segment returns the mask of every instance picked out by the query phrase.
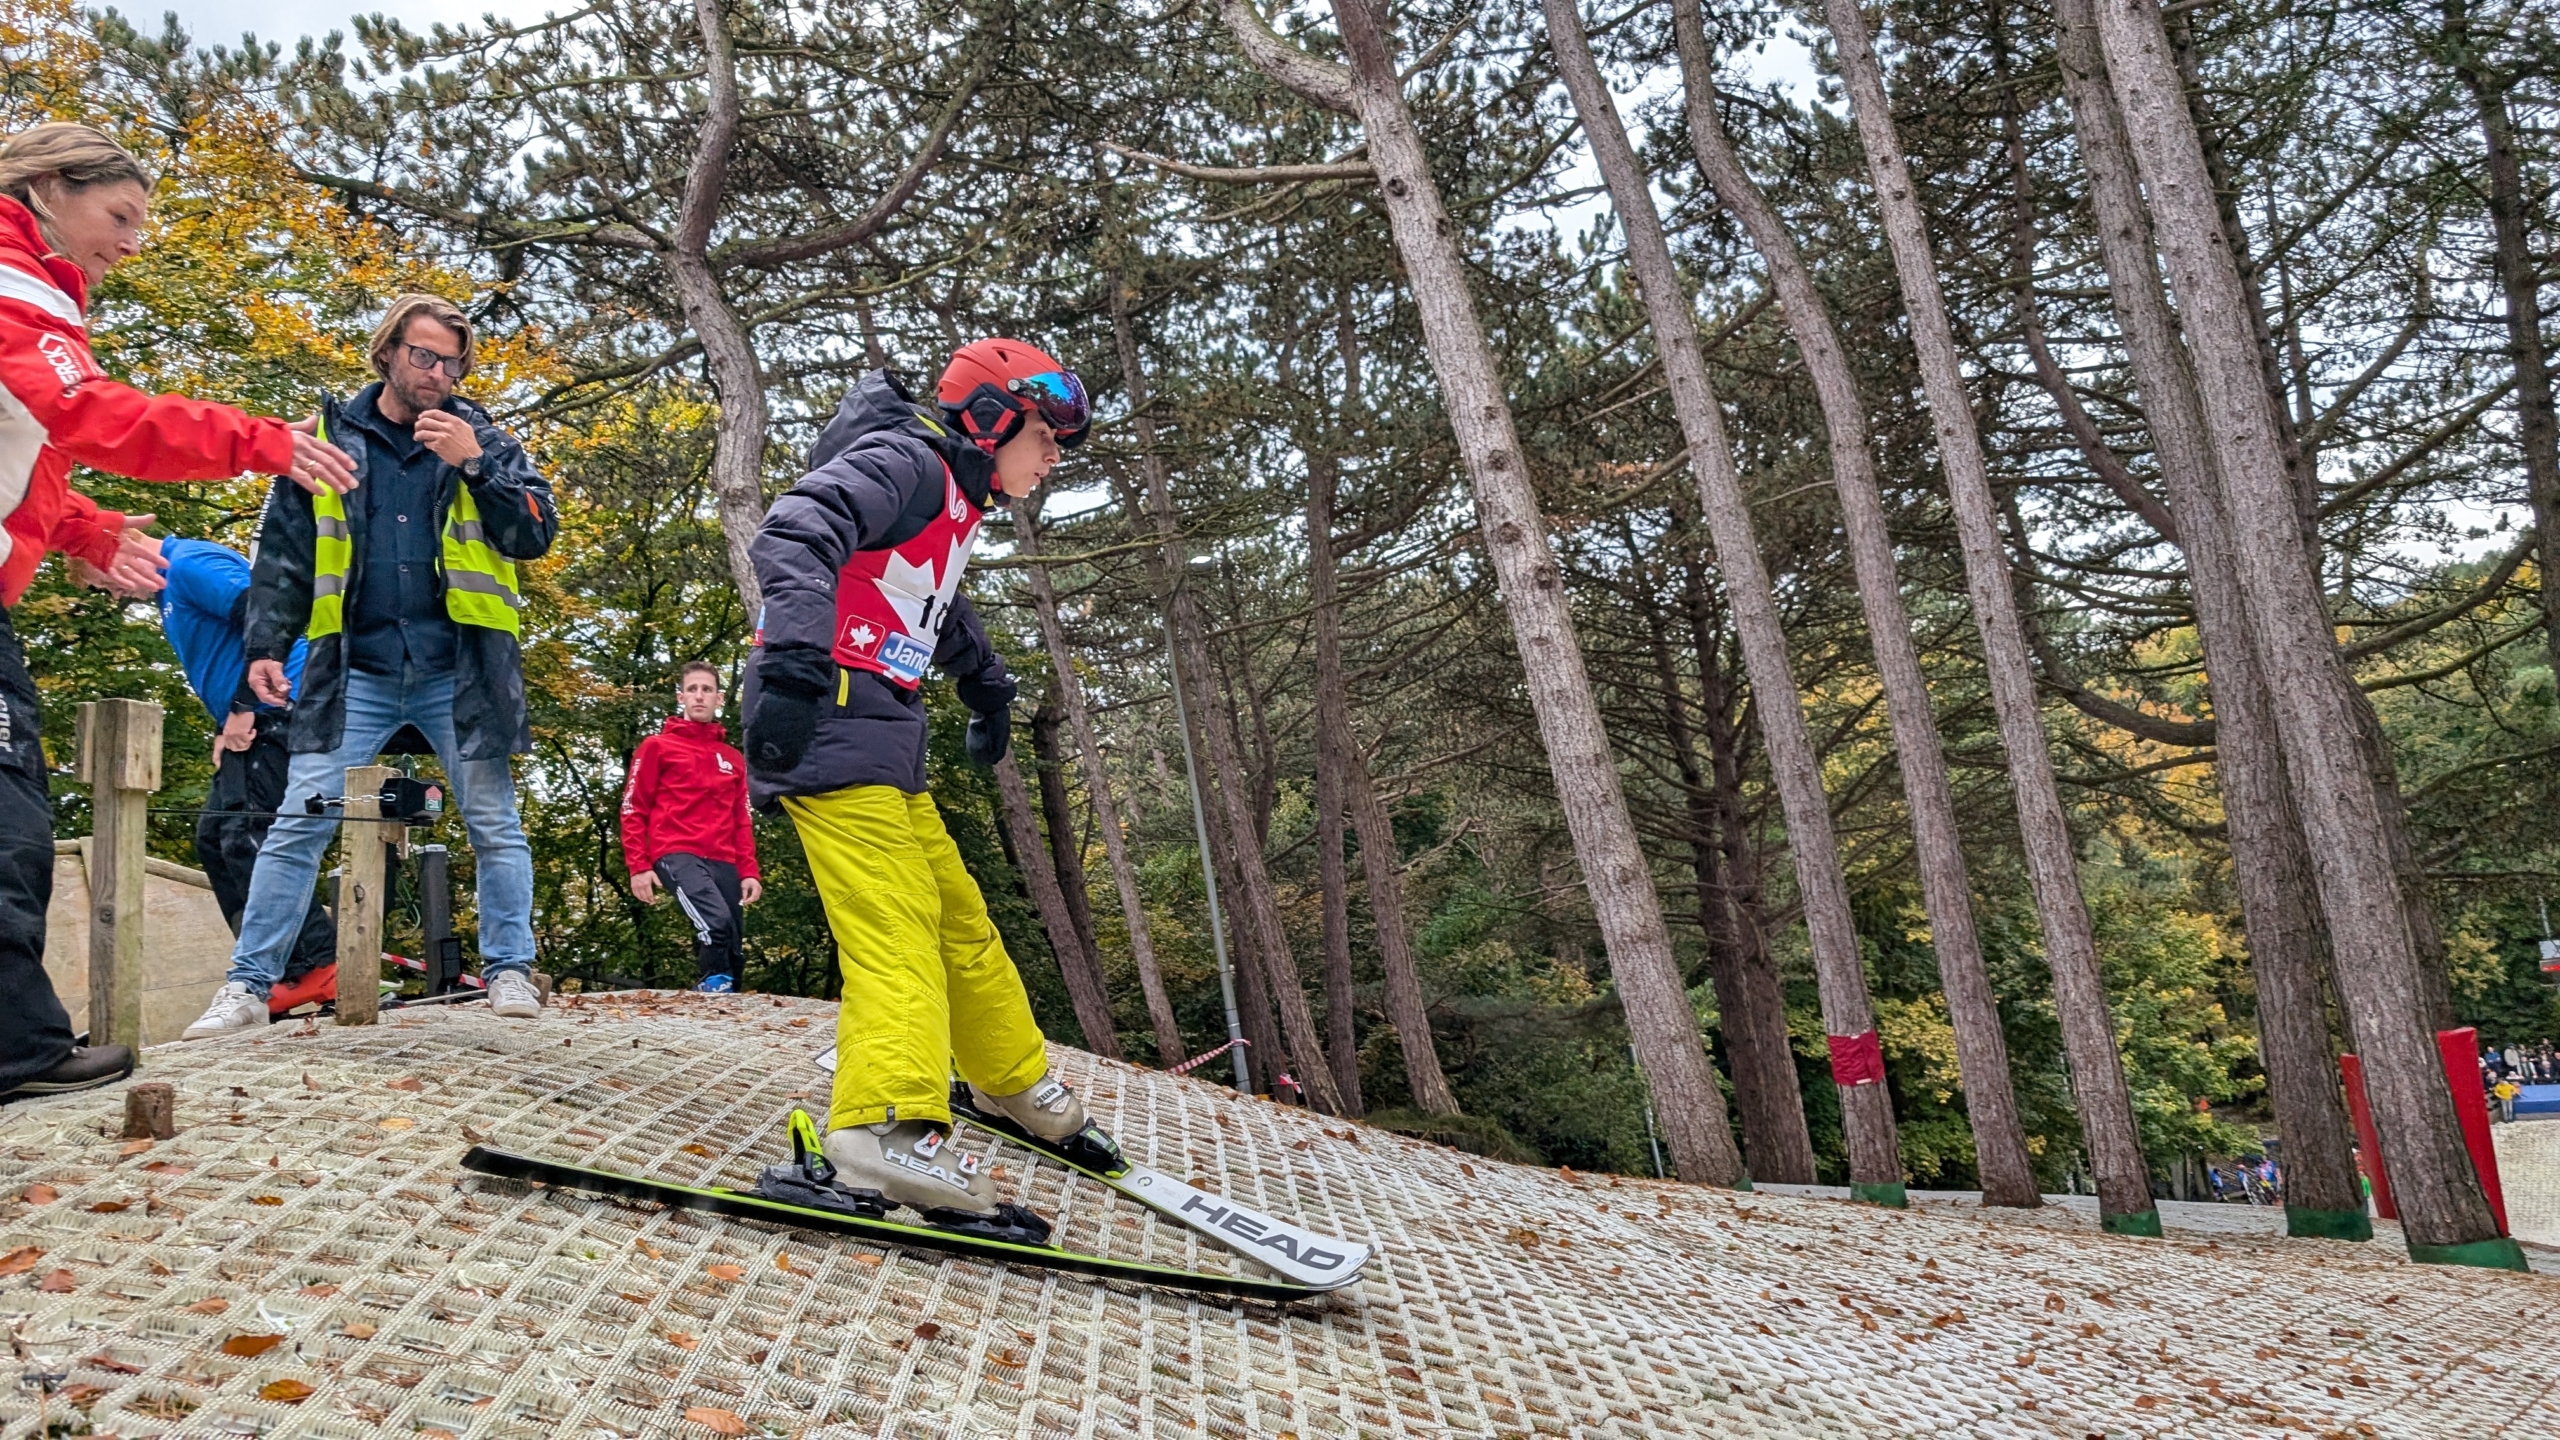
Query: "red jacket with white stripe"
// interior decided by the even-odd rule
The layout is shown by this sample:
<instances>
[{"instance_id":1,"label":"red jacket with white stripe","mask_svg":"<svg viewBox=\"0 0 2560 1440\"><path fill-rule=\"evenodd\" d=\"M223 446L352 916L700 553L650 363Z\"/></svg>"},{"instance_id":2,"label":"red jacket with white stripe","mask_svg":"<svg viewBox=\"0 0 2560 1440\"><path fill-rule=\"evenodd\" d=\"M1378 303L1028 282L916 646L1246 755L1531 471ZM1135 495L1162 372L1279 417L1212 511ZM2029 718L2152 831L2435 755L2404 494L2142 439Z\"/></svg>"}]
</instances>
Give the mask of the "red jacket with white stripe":
<instances>
[{"instance_id":1,"label":"red jacket with white stripe","mask_svg":"<svg viewBox=\"0 0 2560 1440\"><path fill-rule=\"evenodd\" d=\"M648 871L666 854L681 853L734 864L742 878L759 878L744 758L726 742L726 729L718 722L693 722L678 716L665 721L659 733L643 740L634 756L620 813L628 872L635 875Z\"/></svg>"},{"instance_id":2,"label":"red jacket with white stripe","mask_svg":"<svg viewBox=\"0 0 2560 1440\"><path fill-rule=\"evenodd\" d=\"M103 376L90 350L85 326L86 278L76 265L48 251L32 214L16 200L0 195L0 516L0 605L13 605L29 584L46 551L58 549L101 567L113 561L123 518L68 488L73 462L143 481L220 481L253 470L280 474L292 464L292 433L278 420L253 417L229 406L143 392Z\"/></svg>"}]
</instances>

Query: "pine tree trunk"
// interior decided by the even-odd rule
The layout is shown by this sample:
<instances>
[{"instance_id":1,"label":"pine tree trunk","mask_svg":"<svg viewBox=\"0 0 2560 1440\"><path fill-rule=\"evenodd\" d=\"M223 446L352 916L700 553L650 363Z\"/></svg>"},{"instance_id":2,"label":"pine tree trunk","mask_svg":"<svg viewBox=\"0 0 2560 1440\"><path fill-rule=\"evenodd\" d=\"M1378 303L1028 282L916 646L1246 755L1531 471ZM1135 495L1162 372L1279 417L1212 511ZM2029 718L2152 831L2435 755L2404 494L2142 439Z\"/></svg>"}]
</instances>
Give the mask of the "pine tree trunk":
<instances>
[{"instance_id":1,"label":"pine tree trunk","mask_svg":"<svg viewBox=\"0 0 2560 1440\"><path fill-rule=\"evenodd\" d=\"M1698 338L1691 296L1677 274L1650 189L1589 47L1573 0L1545 0L1553 51L1628 239L1628 263L1644 300L1666 384L1687 446L1700 502L1741 642L1796 863L1826 1027L1833 1035L1859 1035L1874 1027L1873 1011L1817 754L1806 726L1778 611ZM1882 1083L1840 1088L1853 1186L1892 1187L1904 1178L1890 1104ZM1800 1105L1780 1007L1776 1056L1765 1056L1766 997L1754 997L1762 1014L1743 1012L1727 1030L1730 1051L1738 1034L1750 1035L1756 1090L1774 1082ZM1746 1065L1736 1056L1737 1087Z\"/></svg>"},{"instance_id":2,"label":"pine tree trunk","mask_svg":"<svg viewBox=\"0 0 2560 1440\"><path fill-rule=\"evenodd\" d=\"M1355 1020L1356 1000L1350 948L1348 886L1345 846L1343 752L1348 744L1348 715L1329 700L1348 689L1342 670L1339 612L1332 549L1332 508L1338 468L1331 455L1311 454L1308 461L1307 535L1310 554L1309 587L1315 634L1318 678L1316 800L1328 1039L1336 1083L1349 1115L1365 1114Z\"/></svg>"},{"instance_id":3,"label":"pine tree trunk","mask_svg":"<svg viewBox=\"0 0 2560 1440\"><path fill-rule=\"evenodd\" d=\"M2207 662L2215 717L2215 769L2224 804L2257 992L2261 1056L2283 1142L2289 1227L2297 1234L2368 1233L2322 993L2323 945L2309 854L2294 807L2263 673L2258 663L2199 399L2173 314L2163 293L2135 164L2099 49L2092 0L2057 0L2058 61L2090 187L2102 261L2190 574L2190 589Z\"/></svg>"},{"instance_id":4,"label":"pine tree trunk","mask_svg":"<svg viewBox=\"0 0 2560 1440\"><path fill-rule=\"evenodd\" d=\"M1722 901L1736 947L1734 966L1744 1005L1774 1027L1773 1081L1783 1075L1792 1108L1790 1147L1801 1144L1801 1152L1783 1155L1764 1178L1779 1183L1800 1167L1809 1171L1813 1162L1785 1004L1784 985L1769 947L1761 887L1761 860L1743 795L1743 735L1737 722L1741 701L1722 665L1703 575L1696 564L1684 562L1686 608L1704 685L1703 730L1710 756Z\"/></svg>"},{"instance_id":5,"label":"pine tree trunk","mask_svg":"<svg viewBox=\"0 0 2560 1440\"><path fill-rule=\"evenodd\" d=\"M1475 307L1455 222L1446 210L1404 99L1383 18L1371 0L1335 0L1333 9L1351 65L1342 97L1361 125L1461 458L1473 489L1485 548L1515 634L1527 688L1588 894L1639 1057L1657 1101L1665 1135L1682 1180L1730 1186L1743 1176L1720 1084L1709 1064L1586 671L1577 631L1529 480L1497 364ZM1295 64L1274 62L1252 33L1260 18L1237 13L1245 0L1229 0L1224 13L1250 58L1287 83L1307 83Z\"/></svg>"},{"instance_id":6,"label":"pine tree trunk","mask_svg":"<svg viewBox=\"0 0 2560 1440\"><path fill-rule=\"evenodd\" d=\"M2350 677L2336 648L2295 511L2262 365L2247 322L2250 304L2218 214L2198 135L2154 0L2100 0L2097 9L2103 56L2144 186L2195 366L2200 403L2234 535L2239 577L2328 922L2341 996L2350 1012L2404 1230L2417 1259L2468 1259L2486 1254L2499 1233L2463 1144L2424 1012L2424 990L2373 775L2362 750Z\"/></svg>"},{"instance_id":7,"label":"pine tree trunk","mask_svg":"<svg viewBox=\"0 0 2560 1440\"><path fill-rule=\"evenodd\" d=\"M2541 332L2540 276L2528 227L2528 200L2506 96L2510 82L2487 67L2470 27L2467 0L2444 0L2445 27L2454 67L2478 110L2485 151L2494 263L2503 302L2509 355L2516 381L2517 431L2537 533L2537 564L2549 655L2560 675L2560 414L2556 414L2547 353Z\"/></svg>"},{"instance_id":8,"label":"pine tree trunk","mask_svg":"<svg viewBox=\"0 0 2560 1440\"><path fill-rule=\"evenodd\" d=\"M1896 131L1879 64L1856 0L1826 0L1830 26L1900 283L1959 541L1992 704L2006 757L2015 811L2104 1227L2157 1233L2156 1214L2077 867L2077 858L2042 722L1995 497L1938 276L1926 218Z\"/></svg>"},{"instance_id":9,"label":"pine tree trunk","mask_svg":"<svg viewBox=\"0 0 2560 1440\"><path fill-rule=\"evenodd\" d=\"M694 9L705 52L706 108L678 217L663 257L686 320L702 348L717 410L711 480L733 580L747 615L759 615L762 595L748 551L766 512L762 468L769 414L759 368L748 332L721 289L707 259L711 232L724 197L727 173L740 126L740 107L733 48L721 15L720 0L695 0Z\"/></svg>"},{"instance_id":10,"label":"pine tree trunk","mask_svg":"<svg viewBox=\"0 0 2560 1440\"><path fill-rule=\"evenodd\" d=\"M1219 704L1209 650L1186 576L1187 563L1157 441L1147 387L1121 281L1116 274L1108 277L1116 344L1130 406L1133 437L1141 451L1148 506L1162 545L1161 571L1169 587L1179 678L1189 698L1189 716L1206 747L1200 757L1213 829L1223 822L1235 878L1230 917L1264 972L1288 1048L1297 1061L1294 1077L1316 1108L1335 1115L1345 1110L1288 941L1262 851L1260 833L1244 794L1248 782L1229 728L1217 720L1233 708Z\"/></svg>"},{"instance_id":11,"label":"pine tree trunk","mask_svg":"<svg viewBox=\"0 0 2560 1440\"><path fill-rule=\"evenodd\" d=\"M1009 754L995 768L1003 821L1013 841L1017 863L1026 881L1060 967L1087 1049L1108 1059L1122 1058L1105 985L1097 957L1085 950L1076 933L1014 756Z\"/></svg>"},{"instance_id":12,"label":"pine tree trunk","mask_svg":"<svg viewBox=\"0 0 2560 1440\"><path fill-rule=\"evenodd\" d=\"M1103 954L1093 920L1088 893L1090 882L1084 861L1084 840L1080 838L1068 784L1069 763L1061 734L1066 718L1053 685L1034 711L1029 726L1036 769L1038 807L1049 834L1048 850L1074 930L1086 953L1098 958Z\"/></svg>"},{"instance_id":13,"label":"pine tree trunk","mask_svg":"<svg viewBox=\"0 0 2560 1440\"><path fill-rule=\"evenodd\" d=\"M1128 851L1108 772L1058 614L1054 584L1046 566L1035 563L1026 567L1036 615L1055 675L1053 694L1073 733L1087 791L1104 844L1156 1043L1158 1064L1170 1067L1189 1057L1162 976L1134 865ZM1040 550L1037 505L1018 499L1011 503L1017 544L1026 558L1037 560Z\"/></svg>"},{"instance_id":14,"label":"pine tree trunk","mask_svg":"<svg viewBox=\"0 0 2560 1440\"><path fill-rule=\"evenodd\" d=\"M1833 321L1800 252L1726 140L1714 108L1712 59L1696 0L1675 0L1673 13L1686 84L1688 129L1704 176L1724 207L1735 215L1766 265L1823 410L1846 538L1890 719L1912 823L1918 872L1958 1051L1985 1204L2026 1208L2041 1204L2010 1077L2005 1040L1981 951L1949 778L1899 582L1868 439L1870 428Z\"/></svg>"},{"instance_id":15,"label":"pine tree trunk","mask_svg":"<svg viewBox=\"0 0 2560 1440\"><path fill-rule=\"evenodd\" d=\"M1782 989L1758 934L1756 917L1746 918L1738 896L1744 887L1734 862L1748 863L1732 823L1740 815L1739 759L1720 752L1714 731L1734 699L1717 668L1713 625L1698 627L1702 727L1692 727L1685 693L1658 605L1645 605L1645 621L1663 703L1664 738L1679 774L1697 883L1697 920L1707 940L1709 979L1715 992L1749 1172L1759 1183L1815 1183L1816 1164L1794 1064ZM1700 728L1708 730L1709 769L1699 767ZM1698 587L1696 566L1682 564L1693 595ZM1663 593L1647 574L1648 590Z\"/></svg>"}]
</instances>

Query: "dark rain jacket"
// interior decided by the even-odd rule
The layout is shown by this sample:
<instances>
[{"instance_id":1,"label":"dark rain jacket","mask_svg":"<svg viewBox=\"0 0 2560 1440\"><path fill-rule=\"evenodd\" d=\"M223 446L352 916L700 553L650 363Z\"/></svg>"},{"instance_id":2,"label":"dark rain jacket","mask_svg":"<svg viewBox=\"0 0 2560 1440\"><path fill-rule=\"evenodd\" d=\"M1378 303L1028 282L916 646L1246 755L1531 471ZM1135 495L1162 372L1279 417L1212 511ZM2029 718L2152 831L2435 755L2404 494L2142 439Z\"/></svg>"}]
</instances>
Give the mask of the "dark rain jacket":
<instances>
[{"instance_id":1,"label":"dark rain jacket","mask_svg":"<svg viewBox=\"0 0 2560 1440\"><path fill-rule=\"evenodd\" d=\"M275 480L259 531L247 615L247 656L283 661L308 627L313 600L316 528L310 494L288 479ZM519 441L496 425L482 407L455 396L440 407L472 424L483 453L480 478L467 482L491 547L517 563L542 557L556 536L558 520L553 494ZM454 720L460 760L494 759L532 749L520 650L516 637L497 629L457 624ZM350 611L345 629L312 642L292 711L291 748L296 753L327 753L341 745L344 727L346 648L367 559L365 504L351 496L348 511L352 560L345 593ZM360 427L340 422L338 401L323 406L329 440L350 455L361 481L375 457ZM443 464L436 502L434 529L440 535L464 474ZM379 382L364 393L368 401L380 390Z\"/></svg>"},{"instance_id":2,"label":"dark rain jacket","mask_svg":"<svg viewBox=\"0 0 2560 1440\"><path fill-rule=\"evenodd\" d=\"M812 448L808 473L772 505L749 551L764 598L759 641L742 686L741 713L750 728L761 699L761 669L767 657L790 649L832 656L839 575L854 552L895 546L921 532L938 514L944 498L945 465L964 496L983 510L990 505L994 463L973 444L941 430L937 414L916 402L888 370L866 375L846 396ZM834 684L822 697L816 732L800 763L784 775L751 772L751 797L767 810L782 796L822 794L857 786L890 784L909 794L925 793L926 711L921 694L869 671L839 667L827 660ZM937 632L933 665L954 678L959 699L974 712L989 713L1012 703L1016 685L965 595L955 595Z\"/></svg>"}]
</instances>

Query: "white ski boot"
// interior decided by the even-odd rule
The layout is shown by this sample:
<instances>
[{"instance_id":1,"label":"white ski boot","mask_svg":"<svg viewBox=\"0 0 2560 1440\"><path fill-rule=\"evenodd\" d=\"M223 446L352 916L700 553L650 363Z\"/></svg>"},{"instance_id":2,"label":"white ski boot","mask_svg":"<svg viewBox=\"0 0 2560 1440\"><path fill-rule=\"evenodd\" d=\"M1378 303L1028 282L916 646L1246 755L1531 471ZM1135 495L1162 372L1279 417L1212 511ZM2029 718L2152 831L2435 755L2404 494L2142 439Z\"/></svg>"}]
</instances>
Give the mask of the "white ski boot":
<instances>
[{"instance_id":1,"label":"white ski boot","mask_svg":"<svg viewBox=\"0 0 2560 1440\"><path fill-rule=\"evenodd\" d=\"M955 1111L1000 1133L1035 1141L1077 1165L1110 1177L1126 1170L1127 1163L1115 1141L1091 1120L1072 1089L1046 1072L1034 1085L1010 1095L996 1095L971 1082L954 1088Z\"/></svg>"},{"instance_id":2,"label":"white ski boot","mask_svg":"<svg viewBox=\"0 0 2560 1440\"><path fill-rule=\"evenodd\" d=\"M980 1154L959 1154L947 1123L912 1119L831 1130L813 1151L807 1143L815 1128L794 1112L794 1165L769 1167L757 1188L768 1197L825 1208L878 1215L895 1205L907 1206L937 1228L1022 1244L1047 1244L1049 1222L1027 1208L997 1199L992 1176L983 1168Z\"/></svg>"}]
</instances>

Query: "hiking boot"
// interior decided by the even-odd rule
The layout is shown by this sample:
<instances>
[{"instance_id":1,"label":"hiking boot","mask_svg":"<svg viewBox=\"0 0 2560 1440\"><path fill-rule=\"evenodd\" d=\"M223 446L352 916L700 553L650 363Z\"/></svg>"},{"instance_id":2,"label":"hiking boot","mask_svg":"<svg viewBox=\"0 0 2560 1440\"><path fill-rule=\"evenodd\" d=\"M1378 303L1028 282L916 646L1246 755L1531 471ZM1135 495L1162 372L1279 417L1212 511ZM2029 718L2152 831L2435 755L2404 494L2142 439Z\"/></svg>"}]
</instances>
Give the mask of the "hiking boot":
<instances>
[{"instance_id":1,"label":"hiking boot","mask_svg":"<svg viewBox=\"0 0 2560 1440\"><path fill-rule=\"evenodd\" d=\"M824 1138L822 1152L836 1186L879 1193L889 1204L908 1206L937 1227L1030 1244L1046 1243L1048 1222L1024 1208L996 1199L992 1178L983 1166L981 1154L957 1154L946 1123L913 1120L832 1129Z\"/></svg>"},{"instance_id":2,"label":"hiking boot","mask_svg":"<svg viewBox=\"0 0 2560 1440\"><path fill-rule=\"evenodd\" d=\"M207 1039L265 1027L271 1021L268 1000L252 991L244 982L233 980L225 983L213 998L206 1012L183 1032L181 1038L185 1040Z\"/></svg>"},{"instance_id":3,"label":"hiking boot","mask_svg":"<svg viewBox=\"0 0 2560 1440\"><path fill-rule=\"evenodd\" d=\"M520 970L503 970L487 982L488 1003L492 1014L505 1018L537 1018L543 1006L538 989L528 974Z\"/></svg>"},{"instance_id":4,"label":"hiking boot","mask_svg":"<svg viewBox=\"0 0 2560 1440\"><path fill-rule=\"evenodd\" d=\"M101 1087L131 1076L136 1063L133 1051L121 1044L99 1046L73 1047L69 1055L52 1069L20 1083L17 1087L0 1095L0 1100L71 1093Z\"/></svg>"}]
</instances>

